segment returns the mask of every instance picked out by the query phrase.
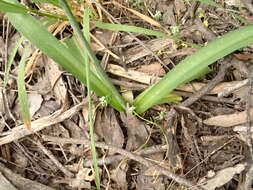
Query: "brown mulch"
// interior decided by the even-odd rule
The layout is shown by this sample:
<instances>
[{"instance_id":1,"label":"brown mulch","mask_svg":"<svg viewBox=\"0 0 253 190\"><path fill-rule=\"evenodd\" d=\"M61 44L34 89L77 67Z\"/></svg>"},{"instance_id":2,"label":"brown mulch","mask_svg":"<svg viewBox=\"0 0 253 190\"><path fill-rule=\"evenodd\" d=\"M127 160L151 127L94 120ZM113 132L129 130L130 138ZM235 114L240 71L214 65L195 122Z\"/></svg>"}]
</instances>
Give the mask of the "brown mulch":
<instances>
[{"instance_id":1,"label":"brown mulch","mask_svg":"<svg viewBox=\"0 0 253 190\"><path fill-rule=\"evenodd\" d=\"M252 189L253 170L252 165L251 125L250 121L253 117L253 110L251 106L253 49L252 45L241 49L227 56L210 66L212 71L205 76L177 88L174 93L182 96L182 101L168 104L157 105L140 115L133 115L129 113L120 113L108 106L102 106L102 100L94 94L94 125L101 184L101 189L143 190L163 190L204 189L235 190ZM34 47L26 69L26 85L32 121L32 131L27 130L22 122L17 96L17 69L24 47L20 47L11 70L7 89L3 88L4 74L8 58L20 35L10 24L4 14L0 13L1 26L0 35L0 189L39 189L44 190L59 189L63 190L86 189L96 189L89 139L88 118L88 108L86 96L86 89L81 83ZM157 80L161 78L183 59L197 50L185 44L141 34L104 30L91 26L92 39L91 46L115 85L123 95L130 101ZM194 1L174 0L169 1L161 0L118 0L116 4L109 1L100 1L100 5L93 3L94 18L109 22L133 25L164 32L174 31L176 35L186 42L199 45L204 45L222 35L245 25L239 20L233 17L225 10ZM253 5L248 1L216 0L215 2L232 12L236 13L249 22L253 22ZM60 21L49 29L59 39L70 37L73 32L67 22ZM73 1L75 14L81 17L82 13L77 3ZM27 5L40 9L50 8L26 1ZM153 21L148 21L143 15L157 20L163 27L157 27ZM142 16L135 15L132 10L138 11Z\"/></svg>"}]
</instances>

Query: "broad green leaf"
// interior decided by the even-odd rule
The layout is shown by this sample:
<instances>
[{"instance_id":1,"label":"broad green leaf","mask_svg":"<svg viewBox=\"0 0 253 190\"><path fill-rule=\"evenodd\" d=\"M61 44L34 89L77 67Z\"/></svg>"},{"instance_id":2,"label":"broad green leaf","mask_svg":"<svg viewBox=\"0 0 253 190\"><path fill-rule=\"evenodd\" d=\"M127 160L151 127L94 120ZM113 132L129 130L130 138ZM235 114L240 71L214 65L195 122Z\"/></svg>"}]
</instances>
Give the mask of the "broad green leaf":
<instances>
[{"instance_id":1,"label":"broad green leaf","mask_svg":"<svg viewBox=\"0 0 253 190\"><path fill-rule=\"evenodd\" d=\"M47 28L52 25L56 23L58 20L58 19L53 18L49 17L45 17L41 19L41 23Z\"/></svg>"},{"instance_id":2,"label":"broad green leaf","mask_svg":"<svg viewBox=\"0 0 253 190\"><path fill-rule=\"evenodd\" d=\"M160 81L153 85L142 93L135 99L134 104L137 113L141 113L145 111L151 107L159 102L162 97L163 97L181 84L195 76L201 71L202 71L209 65L213 63L219 59L231 53L236 50L246 46L253 43L253 24L234 31L228 33L220 37L197 51L192 55L183 60L164 77Z\"/></svg>"},{"instance_id":3,"label":"broad green leaf","mask_svg":"<svg viewBox=\"0 0 253 190\"><path fill-rule=\"evenodd\" d=\"M159 104L169 103L182 101L182 97L176 94L173 94L171 93L167 95L158 101L160 102L156 103Z\"/></svg>"},{"instance_id":4,"label":"broad green leaf","mask_svg":"<svg viewBox=\"0 0 253 190\"><path fill-rule=\"evenodd\" d=\"M83 47L82 49L84 48L91 61L93 68L92 66L92 70L96 75L103 83L107 89L111 91L111 95L113 95L113 99L118 102L118 106L124 107L122 108L125 109L125 103L124 101L114 86L111 82L109 78L104 71L95 55L91 49L87 41L84 37L75 18L72 13L65 0L60 0L60 4L67 16L71 25L74 30L75 33L80 41L80 46L78 47Z\"/></svg>"},{"instance_id":5,"label":"broad green leaf","mask_svg":"<svg viewBox=\"0 0 253 190\"><path fill-rule=\"evenodd\" d=\"M25 80L24 82L25 76L25 64L30 52L30 46L26 46L24 50L24 52L21 58L21 60L19 64L18 73L17 83L18 89L18 97L21 113L22 119L24 123L28 130L31 130L31 122L29 108L27 96L25 85Z\"/></svg>"},{"instance_id":6,"label":"broad green leaf","mask_svg":"<svg viewBox=\"0 0 253 190\"><path fill-rule=\"evenodd\" d=\"M189 82L193 80L198 79L207 74L211 72L212 71L208 66L206 67L202 70L201 70L195 75L191 78L186 78L188 79L181 84L181 85Z\"/></svg>"},{"instance_id":7,"label":"broad green leaf","mask_svg":"<svg viewBox=\"0 0 253 190\"><path fill-rule=\"evenodd\" d=\"M86 80L84 71L86 66L80 63L79 59L75 58L69 51L67 47L66 47L61 43L50 33L47 30L41 23L41 22L37 20L31 16L27 14L6 13L9 19L13 26L33 44L39 48L43 52L50 57L68 71L72 73L75 77L85 84L86 84ZM122 100L119 100L119 97L115 97L115 92L106 85L94 73L90 73L91 89L99 96L103 96L107 97L109 103L113 107L119 111L125 111L125 106Z\"/></svg>"},{"instance_id":8,"label":"broad green leaf","mask_svg":"<svg viewBox=\"0 0 253 190\"><path fill-rule=\"evenodd\" d=\"M0 11L5 12L20 13L25 13L29 10L26 7L20 4L14 4L6 1L0 0Z\"/></svg>"}]
</instances>

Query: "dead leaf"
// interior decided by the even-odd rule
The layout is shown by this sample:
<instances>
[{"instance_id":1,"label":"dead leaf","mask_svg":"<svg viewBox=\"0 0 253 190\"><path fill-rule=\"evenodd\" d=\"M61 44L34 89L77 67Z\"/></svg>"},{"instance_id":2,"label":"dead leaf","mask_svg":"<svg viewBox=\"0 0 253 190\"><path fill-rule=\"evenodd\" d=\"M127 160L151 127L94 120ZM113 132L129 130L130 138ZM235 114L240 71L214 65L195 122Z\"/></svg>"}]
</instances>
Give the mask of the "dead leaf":
<instances>
[{"instance_id":1,"label":"dead leaf","mask_svg":"<svg viewBox=\"0 0 253 190\"><path fill-rule=\"evenodd\" d=\"M132 68L133 69L137 71L146 73L155 75L156 76L163 76L165 75L165 71L161 65L160 63L156 62L157 63L153 63L148 65L142 65L138 67Z\"/></svg>"},{"instance_id":2,"label":"dead leaf","mask_svg":"<svg viewBox=\"0 0 253 190\"><path fill-rule=\"evenodd\" d=\"M88 123L89 110L88 112L89 105L87 104L86 103L83 107L82 112L83 118L84 116L85 123ZM92 104L92 109L93 113L92 114L95 119L96 113L96 108L95 110L96 105L94 104Z\"/></svg>"},{"instance_id":3,"label":"dead leaf","mask_svg":"<svg viewBox=\"0 0 253 190\"><path fill-rule=\"evenodd\" d=\"M84 168L81 170L79 170L78 174L77 172L76 178L70 180L68 184L72 187L76 188L80 188L91 189L91 185L90 182L85 181L84 178L86 177L87 173L86 169L88 168Z\"/></svg>"},{"instance_id":4,"label":"dead leaf","mask_svg":"<svg viewBox=\"0 0 253 190\"><path fill-rule=\"evenodd\" d=\"M135 71L130 69L126 70L122 67L117 65L111 64L110 63L107 67L107 71L115 75L127 78L131 80L137 81L146 84L150 85L152 81L153 82L160 80L160 78L155 76L152 76L146 73Z\"/></svg>"},{"instance_id":5,"label":"dead leaf","mask_svg":"<svg viewBox=\"0 0 253 190\"><path fill-rule=\"evenodd\" d=\"M0 92L0 114L3 115L5 114L5 108L4 103L3 94L1 90Z\"/></svg>"},{"instance_id":6,"label":"dead leaf","mask_svg":"<svg viewBox=\"0 0 253 190\"><path fill-rule=\"evenodd\" d=\"M245 168L246 167L245 164L238 164L233 167L229 167L219 171L216 174L212 179L207 179L204 183L206 184L202 185L201 186L201 187L207 190L215 190L217 188L222 186L228 182L233 178L235 174L238 174L242 172Z\"/></svg>"},{"instance_id":7,"label":"dead leaf","mask_svg":"<svg viewBox=\"0 0 253 190\"><path fill-rule=\"evenodd\" d=\"M73 165L69 165L68 167L71 167L73 171L76 171L77 173L74 179L70 179L69 184L71 187L75 187L89 189L91 188L90 182L94 181L95 179L95 174L91 168L84 168L83 165L83 159L81 159L78 163Z\"/></svg>"},{"instance_id":8,"label":"dead leaf","mask_svg":"<svg viewBox=\"0 0 253 190\"><path fill-rule=\"evenodd\" d=\"M38 80L37 83L36 82L33 86L29 86L28 89L29 91L33 91L39 94L43 95L49 93L51 88L51 84L50 83L47 75L42 75L36 80Z\"/></svg>"},{"instance_id":9,"label":"dead leaf","mask_svg":"<svg viewBox=\"0 0 253 190\"><path fill-rule=\"evenodd\" d=\"M165 190L165 184L163 178L163 176L159 176L159 173L157 171L150 168L147 171L145 166L141 166L141 169L138 176L137 177L136 189L139 190L145 189L146 190ZM147 173L145 172L150 172L150 175L146 175ZM144 171L144 175L143 173Z\"/></svg>"},{"instance_id":10,"label":"dead leaf","mask_svg":"<svg viewBox=\"0 0 253 190\"><path fill-rule=\"evenodd\" d=\"M249 92L248 86L244 86L240 88L233 92L233 99L238 101L239 99L239 102L245 103L248 99L248 90ZM250 102L252 106L253 104L253 96L250 96Z\"/></svg>"},{"instance_id":11,"label":"dead leaf","mask_svg":"<svg viewBox=\"0 0 253 190\"><path fill-rule=\"evenodd\" d=\"M17 189L22 190L32 190L36 189L43 190L54 190L54 189L45 185L39 183L33 180L28 179L24 178L21 176L8 169L2 164L0 162L0 171L6 179L11 182L11 184L15 186ZM9 190L9 188L0 188L3 190Z\"/></svg>"},{"instance_id":12,"label":"dead leaf","mask_svg":"<svg viewBox=\"0 0 253 190\"><path fill-rule=\"evenodd\" d=\"M187 10L187 8L185 4L185 1L183 0L177 0L174 2L174 6L176 14L179 15Z\"/></svg>"},{"instance_id":13,"label":"dead leaf","mask_svg":"<svg viewBox=\"0 0 253 190\"><path fill-rule=\"evenodd\" d=\"M33 116L40 108L43 101L43 99L41 95L40 94L30 93L32 94L28 94L28 98L29 108L30 116L33 117Z\"/></svg>"},{"instance_id":14,"label":"dead leaf","mask_svg":"<svg viewBox=\"0 0 253 190\"><path fill-rule=\"evenodd\" d=\"M44 101L41 106L39 110L38 110L34 116L34 118L38 118L43 117L49 115L59 109L60 109L60 105L55 101L54 100L50 100L48 101Z\"/></svg>"},{"instance_id":15,"label":"dead leaf","mask_svg":"<svg viewBox=\"0 0 253 190\"><path fill-rule=\"evenodd\" d=\"M3 189L13 190L17 190L17 187L16 189L14 185L13 187L13 184L6 178L5 177L0 171L0 185L1 189L5 190Z\"/></svg>"},{"instance_id":16,"label":"dead leaf","mask_svg":"<svg viewBox=\"0 0 253 190\"><path fill-rule=\"evenodd\" d=\"M116 146L120 148L122 148L124 143L124 136L120 126L115 115L115 111L111 108L105 108L102 112L98 112L97 114L97 118L95 122L95 131L98 136L103 139L104 139L105 143ZM109 152L110 155L114 154L114 152L110 151Z\"/></svg>"},{"instance_id":17,"label":"dead leaf","mask_svg":"<svg viewBox=\"0 0 253 190\"><path fill-rule=\"evenodd\" d=\"M126 114L128 115L124 115L124 113L121 113L121 119L124 123L127 129L127 133L128 137L127 142L126 149L130 151L132 150L136 150L138 148L142 145L145 144L148 139L149 135L148 131L146 127L148 127L135 116L129 113Z\"/></svg>"},{"instance_id":18,"label":"dead leaf","mask_svg":"<svg viewBox=\"0 0 253 190\"><path fill-rule=\"evenodd\" d=\"M151 176L156 177L160 175L160 172L159 172L153 167L149 168L144 172L144 175L149 176ZM163 154L158 154L161 155L159 159L160 159L159 163L156 163L159 165L170 170L171 168L169 164L168 165L167 161L161 159L163 159ZM157 162L158 162L157 158L156 161Z\"/></svg>"},{"instance_id":19,"label":"dead leaf","mask_svg":"<svg viewBox=\"0 0 253 190\"><path fill-rule=\"evenodd\" d=\"M38 115L39 110L41 110L43 104L43 100L41 95L39 94L32 93L27 95L28 99L29 106L30 116L34 118L37 118L37 113ZM13 111L13 112L16 116L16 117L20 118L21 117L20 112L21 114L20 110L20 106L17 100L16 103L12 111Z\"/></svg>"},{"instance_id":20,"label":"dead leaf","mask_svg":"<svg viewBox=\"0 0 253 190\"><path fill-rule=\"evenodd\" d=\"M238 133L237 137L241 140L247 143L248 143L247 140L248 142L247 137L248 133L246 132L248 132L248 128L247 126L239 125L240 126L236 126L233 128L233 132L234 131ZM253 126L251 126L250 129L251 135L252 140L253 138L253 132L252 134L253 130Z\"/></svg>"},{"instance_id":21,"label":"dead leaf","mask_svg":"<svg viewBox=\"0 0 253 190\"><path fill-rule=\"evenodd\" d=\"M111 45L113 44L111 43L113 38L113 36L115 32L115 31L110 30L106 30L100 29L101 30L96 30L96 32L92 35L95 37L104 45L106 46Z\"/></svg>"},{"instance_id":22,"label":"dead leaf","mask_svg":"<svg viewBox=\"0 0 253 190\"><path fill-rule=\"evenodd\" d=\"M85 130L79 126L74 122L70 119L66 120L63 123L65 127L68 131L70 135L71 138L80 139L84 138L88 139L88 131ZM85 149L83 145L71 144L68 148L70 153L73 155L79 156L83 156L85 152Z\"/></svg>"},{"instance_id":23,"label":"dead leaf","mask_svg":"<svg viewBox=\"0 0 253 190\"><path fill-rule=\"evenodd\" d=\"M67 128L70 134L70 137L73 138L79 139L83 137L83 129L82 129L74 122L70 119L67 120L63 122L65 127Z\"/></svg>"},{"instance_id":24,"label":"dead leaf","mask_svg":"<svg viewBox=\"0 0 253 190\"><path fill-rule=\"evenodd\" d=\"M55 124L53 127L45 129L44 131L43 129L43 134L51 134L56 137L58 137L69 138L70 136L68 130L66 130L62 124L58 123L59 124Z\"/></svg>"},{"instance_id":25,"label":"dead leaf","mask_svg":"<svg viewBox=\"0 0 253 190\"><path fill-rule=\"evenodd\" d=\"M116 167L116 169L113 169L111 172L111 179L116 182L118 187L117 189L126 190L128 189L128 185L126 173L128 169L128 166L126 162L123 163L119 166L121 167Z\"/></svg>"},{"instance_id":26,"label":"dead leaf","mask_svg":"<svg viewBox=\"0 0 253 190\"><path fill-rule=\"evenodd\" d=\"M245 61L249 60L253 58L253 55L251 54L245 54L241 53L235 54L236 53L233 54L237 59Z\"/></svg>"},{"instance_id":27,"label":"dead leaf","mask_svg":"<svg viewBox=\"0 0 253 190\"><path fill-rule=\"evenodd\" d=\"M230 6L233 6L244 7L243 2L242 4L241 0L225 0L225 3Z\"/></svg>"},{"instance_id":28,"label":"dead leaf","mask_svg":"<svg viewBox=\"0 0 253 190\"><path fill-rule=\"evenodd\" d=\"M52 91L55 97L57 103L62 106L65 106L65 109L68 109L69 106L68 103L67 89L61 75L62 75L62 72L58 64L56 64L53 60L46 57L44 57L45 66L46 74L48 77L48 78L52 88L53 87Z\"/></svg>"},{"instance_id":29,"label":"dead leaf","mask_svg":"<svg viewBox=\"0 0 253 190\"><path fill-rule=\"evenodd\" d=\"M247 119L246 111L242 111L244 112L235 113L226 115L221 115L213 117L210 118L203 121L204 124L208 125L224 127L230 127L242 124L242 123L246 123ZM251 115L250 116L251 120L253 120L253 107L250 111Z\"/></svg>"},{"instance_id":30,"label":"dead leaf","mask_svg":"<svg viewBox=\"0 0 253 190\"><path fill-rule=\"evenodd\" d=\"M167 25L175 26L177 25L175 16L174 12L174 8L173 4L171 4L167 6L166 7L163 14L163 22Z\"/></svg>"}]
</instances>

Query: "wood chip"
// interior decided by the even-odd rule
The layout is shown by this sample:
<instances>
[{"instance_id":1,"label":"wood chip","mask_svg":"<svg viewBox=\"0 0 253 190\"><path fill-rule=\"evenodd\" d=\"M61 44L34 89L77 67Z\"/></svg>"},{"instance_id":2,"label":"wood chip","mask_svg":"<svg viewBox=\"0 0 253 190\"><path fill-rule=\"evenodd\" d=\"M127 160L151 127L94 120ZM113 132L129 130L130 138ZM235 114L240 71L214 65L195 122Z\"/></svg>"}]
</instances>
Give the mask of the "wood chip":
<instances>
[{"instance_id":1,"label":"wood chip","mask_svg":"<svg viewBox=\"0 0 253 190\"><path fill-rule=\"evenodd\" d=\"M246 121L247 116L246 111L244 111L242 112L235 113L233 114L225 115L221 115L213 117L210 118L203 121L204 124L208 125L224 127L230 127L238 125L245 123L246 123L247 119ZM250 115L251 120L253 120L253 107L250 111L251 114Z\"/></svg>"}]
</instances>

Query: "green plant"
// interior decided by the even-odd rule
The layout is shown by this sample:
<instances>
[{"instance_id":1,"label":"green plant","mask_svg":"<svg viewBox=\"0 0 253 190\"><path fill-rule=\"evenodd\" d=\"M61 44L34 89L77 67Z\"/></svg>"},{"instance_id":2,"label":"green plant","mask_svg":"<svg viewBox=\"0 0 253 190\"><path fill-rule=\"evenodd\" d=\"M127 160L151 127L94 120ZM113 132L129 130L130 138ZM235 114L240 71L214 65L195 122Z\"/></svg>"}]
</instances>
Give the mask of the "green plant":
<instances>
[{"instance_id":1,"label":"green plant","mask_svg":"<svg viewBox=\"0 0 253 190\"><path fill-rule=\"evenodd\" d=\"M84 45L80 45L72 40L66 41L64 45L51 35L41 23L30 15L25 12L13 13L13 11L7 14L9 19L16 29L47 55L63 66L66 70L70 72L82 82L87 85L84 64L80 64L84 58L82 51L84 48L92 62L90 76L91 88L97 95L105 97L110 105L119 111L124 111L127 109L124 101L110 81L104 71L99 64L98 61L88 45L87 41L80 36L78 31L76 31L78 37ZM250 25L228 33L204 47L196 46L199 50L181 62L174 68L161 80L142 93L135 99L133 104L137 113L142 113L154 105L163 102L163 99L174 89L178 86L202 75L207 72L208 65L238 49L253 43L253 26ZM94 24L99 27L109 29L130 31L167 38L175 39L180 41L181 40L163 33L132 26L127 26L104 23L93 21ZM12 6L16 5L20 6L16 1L11 0ZM71 50L74 46L79 52ZM38 38L38 33L41 33L40 37ZM10 11L10 7L6 11Z\"/></svg>"},{"instance_id":2,"label":"green plant","mask_svg":"<svg viewBox=\"0 0 253 190\"><path fill-rule=\"evenodd\" d=\"M66 70L70 72L83 83L86 84L86 76L84 71L85 69L85 65L79 63L82 63L83 57L76 57L69 51L69 47L67 47L61 43L50 33L47 30L42 23L30 15L26 13L12 13L8 12L7 15L9 19L15 28L22 34L33 44L36 46L48 56L65 68ZM108 78L104 71L99 64L95 56L88 45L87 51L89 56L94 63L94 71L90 73L91 88L97 95L102 96L106 96L109 104L113 107L119 111L125 110L125 104L123 100L117 91ZM17 3L13 0L11 1Z\"/></svg>"},{"instance_id":3,"label":"green plant","mask_svg":"<svg viewBox=\"0 0 253 190\"><path fill-rule=\"evenodd\" d=\"M25 48L19 64L18 75L17 81L18 91L18 98L21 111L21 115L24 123L27 129L30 130L31 130L31 122L29 108L28 102L26 89L25 86L25 68L26 60L28 57L30 53L30 46L26 46Z\"/></svg>"}]
</instances>

